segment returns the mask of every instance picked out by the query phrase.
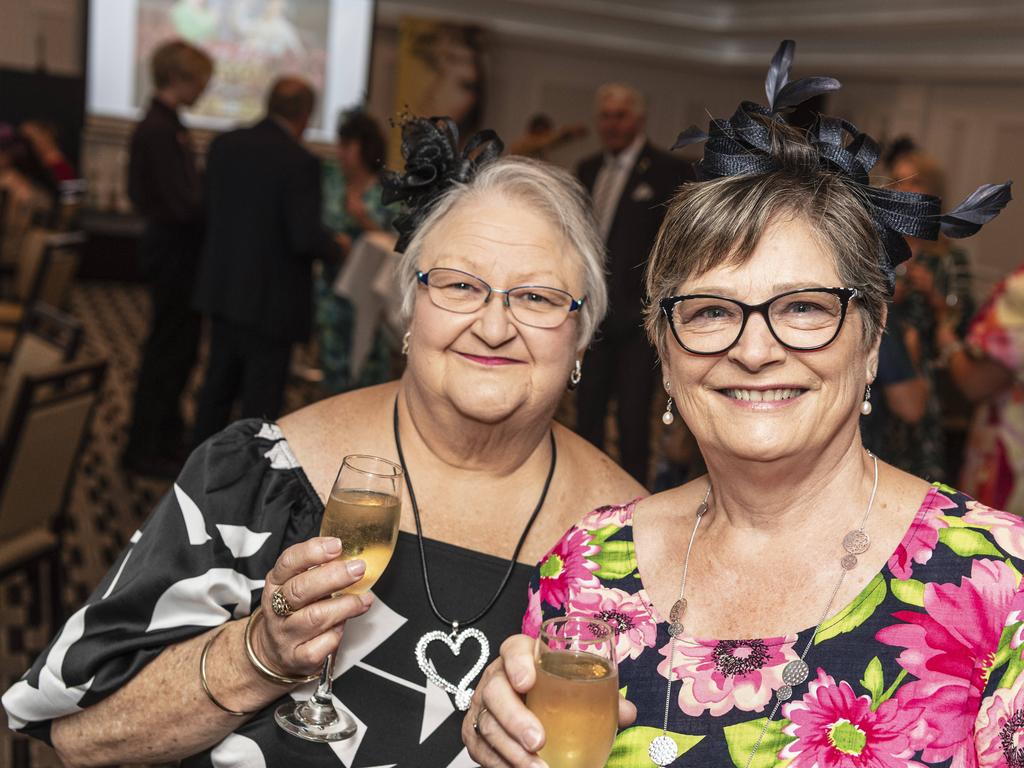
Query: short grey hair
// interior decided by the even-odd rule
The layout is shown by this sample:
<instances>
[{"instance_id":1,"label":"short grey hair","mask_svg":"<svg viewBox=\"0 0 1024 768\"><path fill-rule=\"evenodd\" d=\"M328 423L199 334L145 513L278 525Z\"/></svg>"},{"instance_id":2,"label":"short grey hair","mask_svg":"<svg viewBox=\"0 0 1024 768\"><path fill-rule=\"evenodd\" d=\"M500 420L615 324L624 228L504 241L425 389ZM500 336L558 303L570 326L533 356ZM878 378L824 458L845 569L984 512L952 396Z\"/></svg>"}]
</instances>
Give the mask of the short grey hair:
<instances>
[{"instance_id":1,"label":"short grey hair","mask_svg":"<svg viewBox=\"0 0 1024 768\"><path fill-rule=\"evenodd\" d=\"M635 113L642 116L646 115L647 105L644 95L636 88L628 84L617 82L609 82L600 86L597 90L595 98L595 102L596 106L600 107L601 102L610 97L625 97L631 101Z\"/></svg>"},{"instance_id":2,"label":"short grey hair","mask_svg":"<svg viewBox=\"0 0 1024 768\"><path fill-rule=\"evenodd\" d=\"M766 118L762 119L772 138L771 157L778 167L762 173L722 177L682 186L671 202L650 254L645 276L645 288L650 300L645 310L647 334L663 360L671 331L659 303L673 294L681 283L723 265L734 266L746 263L769 228L778 221L796 219L806 222L825 250L833 259L842 285L859 289L857 305L866 350L876 343L883 328L887 304L887 285L878 261L885 257L882 239L868 211L868 201L864 192L843 173L823 166L818 152L804 133Z\"/></svg>"},{"instance_id":3,"label":"short grey hair","mask_svg":"<svg viewBox=\"0 0 1024 768\"><path fill-rule=\"evenodd\" d=\"M486 193L499 193L527 204L539 215L551 223L562 235L582 267L584 303L579 311L578 340L580 348L587 347L607 310L608 300L605 272L605 248L597 232L589 198L581 184L568 172L554 165L525 157L509 156L485 165L467 184L456 183L438 199L417 229L399 264L397 276L402 294L402 316L406 326L411 318L417 292L417 273L424 240L433 228L461 202Z\"/></svg>"}]
</instances>

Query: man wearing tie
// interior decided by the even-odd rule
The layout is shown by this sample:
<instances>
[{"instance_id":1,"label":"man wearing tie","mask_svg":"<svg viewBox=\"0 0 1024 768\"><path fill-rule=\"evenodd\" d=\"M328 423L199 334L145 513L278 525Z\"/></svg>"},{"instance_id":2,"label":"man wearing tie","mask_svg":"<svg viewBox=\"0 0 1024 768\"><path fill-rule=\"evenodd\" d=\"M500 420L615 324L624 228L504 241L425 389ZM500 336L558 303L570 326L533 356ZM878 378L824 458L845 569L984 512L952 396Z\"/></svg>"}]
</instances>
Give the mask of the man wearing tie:
<instances>
[{"instance_id":1,"label":"man wearing tie","mask_svg":"<svg viewBox=\"0 0 1024 768\"><path fill-rule=\"evenodd\" d=\"M585 359L577 399L577 431L600 448L604 448L606 412L613 397L617 403L619 462L639 482L647 484L650 447L651 397L656 375L656 359L643 331L643 268L663 218L666 204L680 184L694 178L691 165L652 146L644 134L646 111L643 95L630 86L610 82L598 89L596 101L596 128L604 150L581 161L576 174L592 196L596 221L608 251L610 311Z\"/></svg>"}]
</instances>

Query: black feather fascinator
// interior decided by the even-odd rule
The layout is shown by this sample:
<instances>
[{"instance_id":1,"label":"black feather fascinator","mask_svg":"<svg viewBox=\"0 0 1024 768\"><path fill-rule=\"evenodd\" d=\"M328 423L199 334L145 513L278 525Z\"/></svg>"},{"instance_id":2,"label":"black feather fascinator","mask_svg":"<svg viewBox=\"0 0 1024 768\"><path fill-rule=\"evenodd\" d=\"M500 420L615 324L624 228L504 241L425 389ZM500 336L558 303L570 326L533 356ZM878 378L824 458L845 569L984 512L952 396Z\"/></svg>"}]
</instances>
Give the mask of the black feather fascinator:
<instances>
[{"instance_id":1,"label":"black feather fascinator","mask_svg":"<svg viewBox=\"0 0 1024 768\"><path fill-rule=\"evenodd\" d=\"M935 240L941 234L954 238L970 237L1001 211L1011 199L1011 182L983 185L950 212L941 215L941 200L933 196L870 186L869 172L879 159L879 145L848 121L821 115L807 135L824 165L845 175L860 188L868 210L880 234L885 252L880 256L879 265L892 292L895 284L894 267L911 256L904 236ZM789 72L793 61L795 42L787 39L781 43L770 64L765 83L767 107L744 100L729 119L711 119L707 133L694 125L680 133L673 149L705 141L703 158L697 166L701 177L707 179L729 176L767 173L781 168L781 160L773 154L770 121L785 123L780 111L797 106L815 96L840 89L840 82L829 77L809 77L789 82Z\"/></svg>"},{"instance_id":2,"label":"black feather fascinator","mask_svg":"<svg viewBox=\"0 0 1024 768\"><path fill-rule=\"evenodd\" d=\"M480 168L498 158L505 146L493 130L479 131L460 151L458 130L453 120L447 117L411 118L403 122L401 150L405 163L405 172L385 171L382 175L383 196L382 201L386 204L405 202L405 211L395 219L394 226L400 235L394 249L399 252L405 251L419 226L426 217L435 202L455 183L465 183L471 180Z\"/></svg>"}]
</instances>

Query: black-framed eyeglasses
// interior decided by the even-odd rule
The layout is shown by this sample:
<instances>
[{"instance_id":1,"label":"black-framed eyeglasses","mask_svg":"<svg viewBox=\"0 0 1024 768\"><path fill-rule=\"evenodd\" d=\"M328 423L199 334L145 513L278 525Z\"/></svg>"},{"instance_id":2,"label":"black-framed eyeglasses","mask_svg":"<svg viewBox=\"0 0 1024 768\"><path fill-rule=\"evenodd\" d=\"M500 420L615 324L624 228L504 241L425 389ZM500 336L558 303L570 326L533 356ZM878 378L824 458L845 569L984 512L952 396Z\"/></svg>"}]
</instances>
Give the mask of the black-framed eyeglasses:
<instances>
[{"instance_id":1,"label":"black-framed eyeglasses","mask_svg":"<svg viewBox=\"0 0 1024 768\"><path fill-rule=\"evenodd\" d=\"M783 346L795 351L812 351L826 347L836 339L842 329L850 300L860 295L858 289L837 287L800 289L784 292L758 305L751 305L729 298L708 294L688 294L661 299L660 306L671 327L676 340L684 350L697 355L716 355L725 353L738 342L752 313L760 314L765 320L771 334Z\"/></svg>"},{"instance_id":2,"label":"black-framed eyeglasses","mask_svg":"<svg viewBox=\"0 0 1024 768\"><path fill-rule=\"evenodd\" d=\"M449 268L435 268L425 272L417 271L417 281L427 287L431 302L439 308L462 314L472 314L489 302L492 294L503 294L504 304L516 320L528 326L548 329L558 327L574 312L583 306L586 297L575 298L566 291L554 287L531 285L513 287L505 290L493 288L481 278L463 271Z\"/></svg>"}]
</instances>

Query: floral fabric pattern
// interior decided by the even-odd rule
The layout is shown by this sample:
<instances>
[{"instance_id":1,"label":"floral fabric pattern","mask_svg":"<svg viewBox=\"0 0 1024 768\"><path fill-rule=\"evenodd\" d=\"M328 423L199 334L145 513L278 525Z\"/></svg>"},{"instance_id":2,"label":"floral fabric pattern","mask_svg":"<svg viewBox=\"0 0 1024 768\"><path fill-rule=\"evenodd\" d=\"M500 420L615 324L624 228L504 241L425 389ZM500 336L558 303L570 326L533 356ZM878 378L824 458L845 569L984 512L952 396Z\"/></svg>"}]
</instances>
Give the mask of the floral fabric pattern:
<instances>
[{"instance_id":1,"label":"floral fabric pattern","mask_svg":"<svg viewBox=\"0 0 1024 768\"><path fill-rule=\"evenodd\" d=\"M898 547L862 593L823 624L806 659L812 673L765 727L765 718L772 712L786 663L798 659L813 629L782 637L723 640L679 636L676 645L668 733L681 752L672 766L733 766L745 768L755 744L762 739L750 768L922 768L939 765L954 768L1024 767L1024 593L1020 588L1024 561L1024 519L988 507L947 486L935 484L927 494ZM662 732L671 640L667 622L652 605L638 571L632 536L633 503L618 507L604 507L588 514L542 559L532 578L523 631L535 637L543 620L561 614L605 619L615 631L620 686L639 711L636 723L620 732L608 768L649 768L649 741Z\"/></svg>"}]
</instances>

